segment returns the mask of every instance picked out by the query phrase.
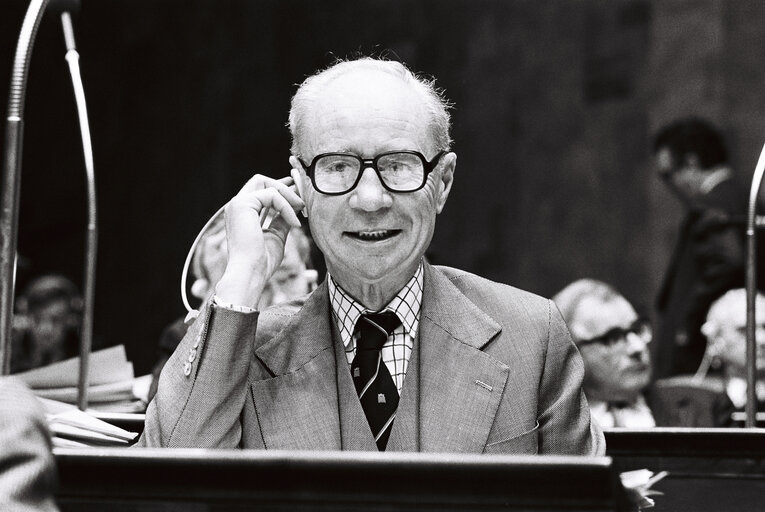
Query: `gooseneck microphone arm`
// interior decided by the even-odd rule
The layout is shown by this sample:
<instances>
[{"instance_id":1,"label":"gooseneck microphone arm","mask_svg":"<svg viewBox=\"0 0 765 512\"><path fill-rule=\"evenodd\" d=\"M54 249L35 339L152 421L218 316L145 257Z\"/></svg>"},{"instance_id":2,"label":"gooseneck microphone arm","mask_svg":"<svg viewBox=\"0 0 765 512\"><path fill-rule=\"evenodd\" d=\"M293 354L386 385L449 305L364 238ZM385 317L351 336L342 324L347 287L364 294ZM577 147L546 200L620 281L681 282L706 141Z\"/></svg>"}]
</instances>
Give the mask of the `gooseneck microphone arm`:
<instances>
[{"instance_id":1,"label":"gooseneck microphone arm","mask_svg":"<svg viewBox=\"0 0 765 512\"><path fill-rule=\"evenodd\" d=\"M82 141L86 174L88 212L85 265L83 313L80 346L80 364L78 382L78 407L84 411L87 407L88 400L87 393L88 389L89 365L93 331L95 282L98 228L94 163L87 111L84 92L79 66L79 55L76 48L70 12L61 12L61 21L67 50L66 57L69 67L77 108Z\"/></svg>"},{"instance_id":2,"label":"gooseneck microphone arm","mask_svg":"<svg viewBox=\"0 0 765 512\"><path fill-rule=\"evenodd\" d=\"M23 128L23 115L29 64L37 30L49 0L32 0L27 10L19 36L11 74L3 158L3 170L0 185L2 192L0 200L0 374L5 375L10 373L11 345L17 247Z\"/></svg>"},{"instance_id":3,"label":"gooseneck microphone arm","mask_svg":"<svg viewBox=\"0 0 765 512\"><path fill-rule=\"evenodd\" d=\"M19 38L11 77L2 180L2 200L0 214L0 308L0 376L10 372L12 327L17 247L23 125L23 113L29 64L38 27L46 8L51 4L61 15L61 20L67 51L66 56L71 76L76 103L83 147L88 197L88 218L85 265L83 318L80 345L80 363L78 385L78 407L84 411L87 407L87 395L90 353L92 342L97 236L97 218L95 178L91 140L83 87L79 69L79 55L76 48L70 12L79 8L79 0L32 0L25 16Z\"/></svg>"},{"instance_id":4,"label":"gooseneck microphone arm","mask_svg":"<svg viewBox=\"0 0 765 512\"><path fill-rule=\"evenodd\" d=\"M756 391L757 373L756 313L755 311L757 288L756 274L757 270L756 249L756 228L763 223L763 219L756 215L757 198L765 172L765 145L764 145L753 175L748 204L746 232L746 349L747 373L747 400L745 412L746 414L745 427L756 427L757 397Z\"/></svg>"}]
</instances>

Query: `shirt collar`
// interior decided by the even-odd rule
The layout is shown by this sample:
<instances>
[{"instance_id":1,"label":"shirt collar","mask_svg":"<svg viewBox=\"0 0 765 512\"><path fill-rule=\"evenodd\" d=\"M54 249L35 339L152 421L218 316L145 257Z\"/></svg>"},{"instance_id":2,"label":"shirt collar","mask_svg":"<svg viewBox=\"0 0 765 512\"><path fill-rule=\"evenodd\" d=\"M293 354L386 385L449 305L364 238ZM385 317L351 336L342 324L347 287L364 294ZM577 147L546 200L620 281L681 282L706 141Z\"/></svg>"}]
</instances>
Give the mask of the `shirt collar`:
<instances>
[{"instance_id":1,"label":"shirt collar","mask_svg":"<svg viewBox=\"0 0 765 512\"><path fill-rule=\"evenodd\" d=\"M746 379L734 376L729 378L726 384L726 392L731 401L736 408L741 409L745 408L748 397L747 396L747 383ZM758 402L759 401L765 400L765 383L759 380L756 383L755 390Z\"/></svg>"},{"instance_id":2,"label":"shirt collar","mask_svg":"<svg viewBox=\"0 0 765 512\"><path fill-rule=\"evenodd\" d=\"M732 178L733 177L732 170L727 167L721 167L711 172L705 177L700 186L701 193L705 195L712 191L719 184Z\"/></svg>"},{"instance_id":3,"label":"shirt collar","mask_svg":"<svg viewBox=\"0 0 765 512\"><path fill-rule=\"evenodd\" d=\"M418 328L421 308L423 288L423 265L421 261L415 274L381 311L390 311L396 313L406 331L412 338L416 337ZM361 314L374 312L361 304L354 299L338 285L330 275L328 281L328 287L333 317L338 328L344 345L348 346L352 339L356 322Z\"/></svg>"}]
</instances>

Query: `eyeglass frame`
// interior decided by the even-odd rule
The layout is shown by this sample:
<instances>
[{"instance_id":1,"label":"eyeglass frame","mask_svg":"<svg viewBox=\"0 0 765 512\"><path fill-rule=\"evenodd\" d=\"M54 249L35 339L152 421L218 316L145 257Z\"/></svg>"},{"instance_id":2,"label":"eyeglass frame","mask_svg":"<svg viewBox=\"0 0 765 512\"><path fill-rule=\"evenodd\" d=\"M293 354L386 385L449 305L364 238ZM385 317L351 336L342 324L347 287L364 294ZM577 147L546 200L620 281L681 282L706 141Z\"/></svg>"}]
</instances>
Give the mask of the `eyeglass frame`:
<instances>
[{"instance_id":1,"label":"eyeglass frame","mask_svg":"<svg viewBox=\"0 0 765 512\"><path fill-rule=\"evenodd\" d=\"M428 175L438 166L439 160L448 152L443 150L438 152L429 162L421 152L410 150L401 150L397 151L390 151L378 154L373 159L365 159L355 154L339 152L322 153L314 157L310 164L306 164L299 156L298 160L311 180L314 189L321 194L333 196L347 194L357 187L365 170L371 167L375 172L381 184L385 190L394 193L410 193L415 192L423 188L427 182ZM315 166L319 159L328 156L339 156L352 157L362 162L355 181L347 190L340 192L326 192L321 190L317 185L315 179ZM408 190L396 190L388 186L383 178L377 165L380 158L394 154L403 154L415 155L423 162L423 178L421 183L418 187Z\"/></svg>"},{"instance_id":2,"label":"eyeglass frame","mask_svg":"<svg viewBox=\"0 0 765 512\"><path fill-rule=\"evenodd\" d=\"M629 334L634 334L641 338L645 344L649 344L652 340L653 332L649 319L641 317L633 322L628 328L615 327L608 330L604 333L598 336L591 338L577 341L577 347L582 347L597 344L610 348L614 347L626 341ZM640 329L647 329L649 336L647 340L637 331ZM617 339L616 336L618 333L622 334ZM609 341L609 338L618 340L616 341Z\"/></svg>"}]
</instances>

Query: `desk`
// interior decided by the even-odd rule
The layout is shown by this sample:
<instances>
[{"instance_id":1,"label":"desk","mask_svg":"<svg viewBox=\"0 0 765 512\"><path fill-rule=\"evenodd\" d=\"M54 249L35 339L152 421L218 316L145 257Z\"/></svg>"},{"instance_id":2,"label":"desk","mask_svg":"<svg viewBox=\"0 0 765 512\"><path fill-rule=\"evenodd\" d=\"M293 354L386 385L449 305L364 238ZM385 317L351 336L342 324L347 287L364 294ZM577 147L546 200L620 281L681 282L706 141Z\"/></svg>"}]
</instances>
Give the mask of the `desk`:
<instances>
[{"instance_id":1,"label":"desk","mask_svg":"<svg viewBox=\"0 0 765 512\"><path fill-rule=\"evenodd\" d=\"M61 484L57 500L63 512L119 512L131 510L166 511L172 510L215 511L265 510L270 511L300 510L431 511L498 510L529 511L588 511L625 510L623 491L609 458L500 456L342 452L308 452L117 448L113 449L55 449Z\"/></svg>"}]
</instances>

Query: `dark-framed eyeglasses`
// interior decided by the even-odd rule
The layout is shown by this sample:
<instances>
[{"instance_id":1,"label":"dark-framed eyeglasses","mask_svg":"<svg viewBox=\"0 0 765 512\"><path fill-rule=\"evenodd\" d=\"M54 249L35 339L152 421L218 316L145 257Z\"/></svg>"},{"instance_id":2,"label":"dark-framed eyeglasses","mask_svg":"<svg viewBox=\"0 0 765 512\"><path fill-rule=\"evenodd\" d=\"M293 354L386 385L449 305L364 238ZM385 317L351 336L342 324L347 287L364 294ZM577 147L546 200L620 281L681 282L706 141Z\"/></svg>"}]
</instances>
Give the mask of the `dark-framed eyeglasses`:
<instances>
[{"instance_id":1,"label":"dark-framed eyeglasses","mask_svg":"<svg viewBox=\"0 0 765 512\"><path fill-rule=\"evenodd\" d=\"M593 344L601 344L608 347L612 347L626 341L628 334L636 334L645 344L650 343L652 339L652 328L649 320L644 318L639 318L627 328L615 327L607 331L603 334L599 336L584 340L579 340L576 344L580 347Z\"/></svg>"},{"instance_id":2,"label":"dark-framed eyeglasses","mask_svg":"<svg viewBox=\"0 0 765 512\"><path fill-rule=\"evenodd\" d=\"M403 193L414 192L424 187L430 173L434 170L445 151L440 151L430 162L418 151L394 151L382 153L371 159L364 159L352 153L323 153L315 156L309 165L299 159L316 190L324 195L341 195L349 192L357 186L365 169L370 166L374 169L384 188L390 192Z\"/></svg>"}]
</instances>

